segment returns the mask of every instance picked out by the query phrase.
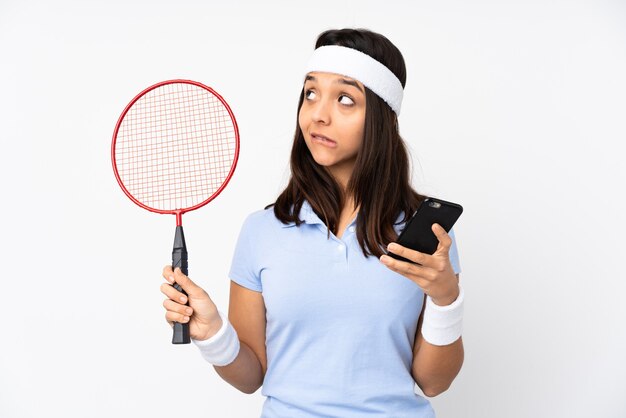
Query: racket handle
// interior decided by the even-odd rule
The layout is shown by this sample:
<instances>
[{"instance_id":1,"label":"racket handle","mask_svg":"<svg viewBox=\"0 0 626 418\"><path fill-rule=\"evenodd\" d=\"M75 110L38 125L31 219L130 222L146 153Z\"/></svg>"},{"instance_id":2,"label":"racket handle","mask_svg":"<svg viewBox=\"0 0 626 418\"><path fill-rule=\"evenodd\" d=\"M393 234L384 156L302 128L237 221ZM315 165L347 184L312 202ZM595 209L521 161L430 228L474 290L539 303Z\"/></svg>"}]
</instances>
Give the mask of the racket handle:
<instances>
[{"instance_id":1,"label":"racket handle","mask_svg":"<svg viewBox=\"0 0 626 418\"><path fill-rule=\"evenodd\" d=\"M188 275L188 255L183 230L182 226L177 226L176 229L172 255L172 269L179 267L184 275ZM172 344L190 344L190 340L189 323L184 323L173 322L173 333ZM186 295L187 294L178 283L174 284L174 288Z\"/></svg>"}]
</instances>

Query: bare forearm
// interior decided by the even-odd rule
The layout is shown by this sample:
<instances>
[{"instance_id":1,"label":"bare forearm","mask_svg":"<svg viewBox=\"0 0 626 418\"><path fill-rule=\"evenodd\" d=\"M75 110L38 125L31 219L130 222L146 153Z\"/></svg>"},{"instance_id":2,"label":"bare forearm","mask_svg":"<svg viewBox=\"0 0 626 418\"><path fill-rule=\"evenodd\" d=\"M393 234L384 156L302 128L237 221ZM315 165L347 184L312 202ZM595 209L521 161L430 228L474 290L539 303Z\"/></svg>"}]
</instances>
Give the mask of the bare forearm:
<instances>
[{"instance_id":1,"label":"bare forearm","mask_svg":"<svg viewBox=\"0 0 626 418\"><path fill-rule=\"evenodd\" d=\"M424 340L420 333L418 344L416 348L412 366L412 372L414 379L425 395L431 397L436 396L449 388L452 382L458 374L463 363L464 352L462 337L453 343L445 346L437 346L430 344Z\"/></svg>"},{"instance_id":2,"label":"bare forearm","mask_svg":"<svg viewBox=\"0 0 626 418\"><path fill-rule=\"evenodd\" d=\"M242 392L249 394L254 393L262 385L264 377L264 371L259 360L252 350L244 343L240 341L240 350L235 360L231 363L225 366L213 366L217 373L227 382Z\"/></svg>"}]
</instances>

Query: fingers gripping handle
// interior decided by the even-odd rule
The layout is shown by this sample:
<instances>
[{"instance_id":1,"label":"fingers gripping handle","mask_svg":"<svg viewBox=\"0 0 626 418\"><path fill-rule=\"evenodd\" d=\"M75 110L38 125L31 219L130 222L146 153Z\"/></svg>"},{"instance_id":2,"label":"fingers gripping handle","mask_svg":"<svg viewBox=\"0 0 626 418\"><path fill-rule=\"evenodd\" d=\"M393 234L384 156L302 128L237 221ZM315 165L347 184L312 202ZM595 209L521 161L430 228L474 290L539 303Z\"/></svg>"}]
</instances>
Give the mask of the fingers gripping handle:
<instances>
[{"instance_id":1,"label":"fingers gripping handle","mask_svg":"<svg viewBox=\"0 0 626 418\"><path fill-rule=\"evenodd\" d=\"M179 267L184 275L188 275L188 255L182 226L177 226L176 229L172 255L172 269ZM190 342L189 323L184 323L173 322L173 335L172 344L189 344ZM180 285L176 283L174 287L179 291L186 294Z\"/></svg>"}]
</instances>

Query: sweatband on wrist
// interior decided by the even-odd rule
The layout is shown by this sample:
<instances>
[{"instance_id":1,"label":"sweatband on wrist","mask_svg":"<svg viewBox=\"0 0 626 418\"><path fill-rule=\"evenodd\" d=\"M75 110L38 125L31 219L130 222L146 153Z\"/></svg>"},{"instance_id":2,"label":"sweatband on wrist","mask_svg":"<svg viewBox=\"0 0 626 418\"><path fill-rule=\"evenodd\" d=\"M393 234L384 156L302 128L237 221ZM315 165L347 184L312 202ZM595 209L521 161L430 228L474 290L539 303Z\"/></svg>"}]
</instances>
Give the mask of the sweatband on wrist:
<instances>
[{"instance_id":1,"label":"sweatband on wrist","mask_svg":"<svg viewBox=\"0 0 626 418\"><path fill-rule=\"evenodd\" d=\"M218 311L223 323L219 331L209 339L201 341L192 339L193 343L199 348L202 356L209 363L216 366L224 366L229 364L234 361L238 354L240 349L240 345L237 333L228 320L227 316L220 311Z\"/></svg>"},{"instance_id":2,"label":"sweatband on wrist","mask_svg":"<svg viewBox=\"0 0 626 418\"><path fill-rule=\"evenodd\" d=\"M427 296L421 332L424 340L433 345L440 346L451 344L460 338L462 331L464 292L459 284L459 294L456 300L452 304L445 306L436 305L429 296Z\"/></svg>"},{"instance_id":3,"label":"sweatband on wrist","mask_svg":"<svg viewBox=\"0 0 626 418\"><path fill-rule=\"evenodd\" d=\"M403 88L401 82L393 72L383 64L366 54L351 48L335 45L329 45L316 48L306 66L306 72L325 72L343 75L359 81L387 103L395 113L399 116L403 95Z\"/></svg>"}]
</instances>

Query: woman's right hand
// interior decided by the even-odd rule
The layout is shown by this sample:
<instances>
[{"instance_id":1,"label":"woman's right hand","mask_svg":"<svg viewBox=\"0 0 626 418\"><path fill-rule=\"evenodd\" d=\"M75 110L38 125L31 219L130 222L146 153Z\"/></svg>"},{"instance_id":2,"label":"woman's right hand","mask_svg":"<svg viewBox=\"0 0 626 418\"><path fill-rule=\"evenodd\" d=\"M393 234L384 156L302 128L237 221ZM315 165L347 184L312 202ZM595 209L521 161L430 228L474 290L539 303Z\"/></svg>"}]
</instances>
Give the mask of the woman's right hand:
<instances>
[{"instance_id":1,"label":"woman's right hand","mask_svg":"<svg viewBox=\"0 0 626 418\"><path fill-rule=\"evenodd\" d=\"M163 273L163 277L169 282L161 284L161 292L168 297L163 303L166 313L165 317L168 323L173 327L173 322L185 323L189 323L190 335L192 339L199 340L207 340L218 332L222 325L222 321L216 306L206 292L185 275L182 272L178 267L173 271L171 266L164 266ZM176 283L179 284L187 294L187 296L177 290L172 285ZM187 300L189 303L188 307L186 304Z\"/></svg>"}]
</instances>

